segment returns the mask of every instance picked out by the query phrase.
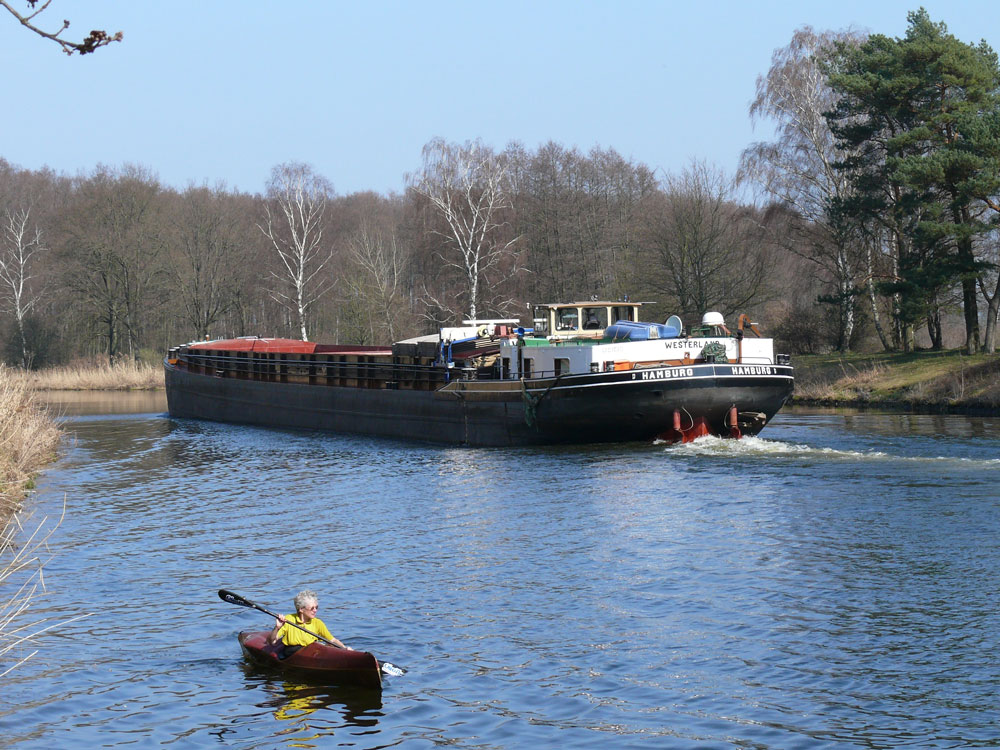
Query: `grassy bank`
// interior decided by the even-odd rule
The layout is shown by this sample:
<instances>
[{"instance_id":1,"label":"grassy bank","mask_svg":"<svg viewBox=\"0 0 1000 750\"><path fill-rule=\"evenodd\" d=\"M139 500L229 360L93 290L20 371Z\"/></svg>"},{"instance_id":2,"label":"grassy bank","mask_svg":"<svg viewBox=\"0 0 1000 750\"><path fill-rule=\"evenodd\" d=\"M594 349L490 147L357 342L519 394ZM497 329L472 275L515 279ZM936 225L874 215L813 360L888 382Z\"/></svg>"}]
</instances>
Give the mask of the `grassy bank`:
<instances>
[{"instance_id":1,"label":"grassy bank","mask_svg":"<svg viewBox=\"0 0 1000 750\"><path fill-rule=\"evenodd\" d=\"M24 379L0 364L0 527L5 526L10 518L19 508L25 492L32 487L33 477L45 464L54 458L60 435L58 427L51 417L42 410Z\"/></svg>"},{"instance_id":2,"label":"grassy bank","mask_svg":"<svg viewBox=\"0 0 1000 750\"><path fill-rule=\"evenodd\" d=\"M33 487L35 474L56 457L61 431L48 413L43 410L21 374L0 364L0 589L5 593L0 599L0 680L36 653L35 639L46 632L85 615L58 621L34 618L31 613L32 600L43 587L43 567L49 555L48 540L59 524L59 520L33 519L31 511L23 510L23 498Z\"/></svg>"},{"instance_id":3,"label":"grassy bank","mask_svg":"<svg viewBox=\"0 0 1000 750\"><path fill-rule=\"evenodd\" d=\"M28 387L34 390L150 390L164 387L163 370L162 366L128 360L112 363L82 363L28 372L19 371L19 376Z\"/></svg>"},{"instance_id":4,"label":"grassy bank","mask_svg":"<svg viewBox=\"0 0 1000 750\"><path fill-rule=\"evenodd\" d=\"M800 404L873 406L937 412L945 411L987 413L1000 413L1000 355L967 355L957 350L938 352L922 351L906 354L901 353L805 355L792 358L797 373L793 403Z\"/></svg>"}]
</instances>

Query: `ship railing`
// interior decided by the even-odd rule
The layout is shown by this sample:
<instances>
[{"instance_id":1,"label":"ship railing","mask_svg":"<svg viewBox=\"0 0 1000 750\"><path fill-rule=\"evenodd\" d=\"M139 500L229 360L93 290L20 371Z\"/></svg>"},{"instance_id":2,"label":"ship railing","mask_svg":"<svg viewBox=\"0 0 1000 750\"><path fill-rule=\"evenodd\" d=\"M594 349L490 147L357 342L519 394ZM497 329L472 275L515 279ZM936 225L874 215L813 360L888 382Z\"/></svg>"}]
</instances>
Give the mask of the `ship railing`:
<instances>
[{"instance_id":1,"label":"ship railing","mask_svg":"<svg viewBox=\"0 0 1000 750\"><path fill-rule=\"evenodd\" d=\"M433 364L433 359L429 358L424 363L401 361L409 358L358 354L275 354L264 352L225 352L180 350L176 353L178 361L183 362L187 369L199 373L238 379L369 388L410 389L434 389L447 381L447 371Z\"/></svg>"}]
</instances>

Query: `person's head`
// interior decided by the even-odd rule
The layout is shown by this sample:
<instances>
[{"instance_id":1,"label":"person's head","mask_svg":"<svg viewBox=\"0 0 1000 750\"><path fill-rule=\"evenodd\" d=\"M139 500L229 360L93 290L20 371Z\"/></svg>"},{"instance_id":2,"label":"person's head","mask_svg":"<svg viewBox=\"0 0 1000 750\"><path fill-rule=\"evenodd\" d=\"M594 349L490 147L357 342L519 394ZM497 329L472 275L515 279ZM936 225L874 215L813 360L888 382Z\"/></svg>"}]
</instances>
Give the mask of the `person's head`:
<instances>
[{"instance_id":1,"label":"person's head","mask_svg":"<svg viewBox=\"0 0 1000 750\"><path fill-rule=\"evenodd\" d=\"M306 589L298 593L294 599L294 605L297 613L306 616L310 619L315 616L318 608L318 598L314 591Z\"/></svg>"}]
</instances>

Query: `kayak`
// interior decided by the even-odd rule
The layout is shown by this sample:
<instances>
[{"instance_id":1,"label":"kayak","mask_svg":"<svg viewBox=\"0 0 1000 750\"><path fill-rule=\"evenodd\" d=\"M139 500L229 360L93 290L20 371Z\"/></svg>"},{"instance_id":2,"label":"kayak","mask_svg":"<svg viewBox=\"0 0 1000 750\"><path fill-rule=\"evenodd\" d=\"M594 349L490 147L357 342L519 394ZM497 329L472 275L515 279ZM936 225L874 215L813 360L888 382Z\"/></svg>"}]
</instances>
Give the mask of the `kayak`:
<instances>
[{"instance_id":1,"label":"kayak","mask_svg":"<svg viewBox=\"0 0 1000 750\"><path fill-rule=\"evenodd\" d=\"M239 633L238 639L244 654L251 661L258 665L290 671L313 678L321 678L337 684L381 688L381 671L379 663L371 653L339 648L315 641L284 659L278 659L282 648L281 644L268 644L268 631L244 631Z\"/></svg>"}]
</instances>

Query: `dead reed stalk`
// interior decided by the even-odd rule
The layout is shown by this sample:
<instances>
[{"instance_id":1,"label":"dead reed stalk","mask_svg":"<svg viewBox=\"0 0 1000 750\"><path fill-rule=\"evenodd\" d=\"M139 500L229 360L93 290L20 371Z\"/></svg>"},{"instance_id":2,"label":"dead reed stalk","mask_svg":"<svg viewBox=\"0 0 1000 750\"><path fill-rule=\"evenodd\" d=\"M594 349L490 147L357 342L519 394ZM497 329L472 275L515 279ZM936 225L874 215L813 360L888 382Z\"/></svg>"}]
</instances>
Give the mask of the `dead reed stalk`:
<instances>
[{"instance_id":1,"label":"dead reed stalk","mask_svg":"<svg viewBox=\"0 0 1000 750\"><path fill-rule=\"evenodd\" d=\"M60 430L54 421L37 403L32 392L20 377L12 377L10 368L0 365L0 524L5 523L9 517L17 511L26 490L30 489L34 476L40 468L54 457L60 437Z\"/></svg>"},{"instance_id":2,"label":"dead reed stalk","mask_svg":"<svg viewBox=\"0 0 1000 750\"><path fill-rule=\"evenodd\" d=\"M20 513L14 513L6 522L0 535L0 591L5 592L0 599L0 670L0 679L38 653L36 649L27 652L35 638L56 627L87 617L90 613L56 621L49 618L31 619L29 613L32 601L39 591L44 591L44 565L49 554L47 545L49 539L62 520L51 523L47 517L42 519L25 538L25 533L30 526L26 527Z\"/></svg>"},{"instance_id":3,"label":"dead reed stalk","mask_svg":"<svg viewBox=\"0 0 1000 750\"><path fill-rule=\"evenodd\" d=\"M153 390L164 386L162 367L130 360L118 360L111 364L80 363L28 372L21 372L20 375L32 390Z\"/></svg>"},{"instance_id":4,"label":"dead reed stalk","mask_svg":"<svg viewBox=\"0 0 1000 750\"><path fill-rule=\"evenodd\" d=\"M27 615L31 602L40 587L44 588L43 569L48 540L58 523L53 526L44 519L25 538L25 525L22 513L22 501L25 494L32 486L34 475L55 456L61 431L48 414L41 409L23 378L13 376L9 369L0 364L0 530L0 647L0 678L33 656L35 651L23 655L19 652L36 637L66 620L48 624L46 619L30 621ZM15 651L12 664L8 657L10 651Z\"/></svg>"}]
</instances>

